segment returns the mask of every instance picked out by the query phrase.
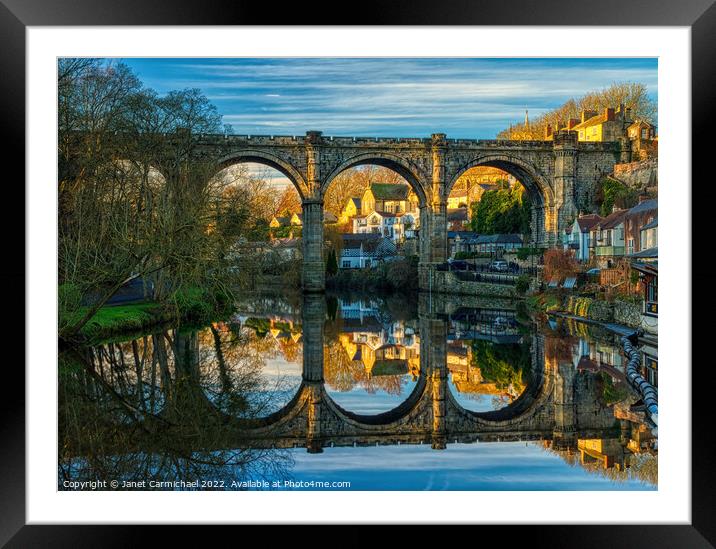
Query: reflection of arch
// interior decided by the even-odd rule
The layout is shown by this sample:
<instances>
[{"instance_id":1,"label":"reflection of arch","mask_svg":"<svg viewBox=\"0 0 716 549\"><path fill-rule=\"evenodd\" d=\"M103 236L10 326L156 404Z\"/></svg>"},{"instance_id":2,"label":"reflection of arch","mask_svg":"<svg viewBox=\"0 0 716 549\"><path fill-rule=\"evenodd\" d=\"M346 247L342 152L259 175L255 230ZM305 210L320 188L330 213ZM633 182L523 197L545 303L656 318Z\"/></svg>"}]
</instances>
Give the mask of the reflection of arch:
<instances>
[{"instance_id":1,"label":"reflection of arch","mask_svg":"<svg viewBox=\"0 0 716 549\"><path fill-rule=\"evenodd\" d=\"M418 197L420 206L423 207L429 203L424 183L425 177L415 172L415 168L411 166L402 158L392 154L372 151L356 155L344 161L332 170L324 179L321 190L321 195L324 196L332 181L341 173L351 168L364 165L378 165L393 170L404 178L409 184Z\"/></svg>"},{"instance_id":2,"label":"reflection of arch","mask_svg":"<svg viewBox=\"0 0 716 549\"><path fill-rule=\"evenodd\" d=\"M325 403L339 416L365 426L384 426L398 421L402 419L410 413L424 396L427 385L426 376L421 374L415 386L409 396L398 406L388 411L373 415L367 415L359 414L346 410L339 405L325 392Z\"/></svg>"},{"instance_id":3,"label":"reflection of arch","mask_svg":"<svg viewBox=\"0 0 716 549\"><path fill-rule=\"evenodd\" d=\"M220 159L217 163L217 169L215 175L224 169L236 164L245 163L256 163L266 165L277 170L290 180L302 199L307 196L307 186L305 180L298 170L286 161L270 153L257 150L243 150L236 151Z\"/></svg>"},{"instance_id":4,"label":"reflection of arch","mask_svg":"<svg viewBox=\"0 0 716 549\"><path fill-rule=\"evenodd\" d=\"M446 397L449 401L452 408L466 416L494 426L507 425L527 418L540 409L542 404L550 397L552 390L551 376L545 375L544 360L536 362L541 365L541 369L532 373L532 379L521 395L514 401L505 407L494 411L478 412L467 409L458 402L451 387L446 393Z\"/></svg>"}]
</instances>

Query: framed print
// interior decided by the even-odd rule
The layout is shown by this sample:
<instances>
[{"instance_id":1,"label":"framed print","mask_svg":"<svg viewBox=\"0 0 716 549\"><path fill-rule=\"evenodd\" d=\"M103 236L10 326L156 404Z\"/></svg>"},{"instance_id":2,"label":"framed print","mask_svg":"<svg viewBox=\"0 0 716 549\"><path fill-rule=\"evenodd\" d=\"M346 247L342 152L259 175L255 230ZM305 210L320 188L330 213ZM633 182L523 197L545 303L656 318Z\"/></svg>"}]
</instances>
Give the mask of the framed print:
<instances>
[{"instance_id":1,"label":"framed print","mask_svg":"<svg viewBox=\"0 0 716 549\"><path fill-rule=\"evenodd\" d=\"M293 7L271 14L255 5L138 4L4 2L2 13L6 159L25 157L25 188L8 185L27 206L27 271L7 273L8 287L25 286L26 377L14 369L4 419L2 540L12 546L136 543L138 524L471 524L530 525L510 532L522 544L710 547L714 540L707 374L691 354L691 180L706 179L704 154L691 156L692 145L705 143L714 81L711 43L716 10L709 2L639 6L607 2L594 9L559 1L532 6L524 2L363 7L348 27L308 17L326 11Z\"/></svg>"}]
</instances>

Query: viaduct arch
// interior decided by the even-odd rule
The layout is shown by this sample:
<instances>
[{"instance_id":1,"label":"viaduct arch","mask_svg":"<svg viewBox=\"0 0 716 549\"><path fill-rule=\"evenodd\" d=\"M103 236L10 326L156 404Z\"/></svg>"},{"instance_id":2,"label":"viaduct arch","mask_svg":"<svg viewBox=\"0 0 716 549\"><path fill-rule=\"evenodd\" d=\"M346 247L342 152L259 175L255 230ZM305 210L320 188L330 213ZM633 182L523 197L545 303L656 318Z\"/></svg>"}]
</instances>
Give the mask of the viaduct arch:
<instances>
[{"instance_id":1,"label":"viaduct arch","mask_svg":"<svg viewBox=\"0 0 716 549\"><path fill-rule=\"evenodd\" d=\"M256 162L276 168L291 181L301 196L303 215L303 288L305 292L321 292L325 289L323 246L323 198L330 183L342 171L359 165L376 164L395 170L410 183L420 200L420 264L422 273L429 272L448 257L446 212L447 198L456 180L469 168L480 165L497 167L514 175L525 185L533 203L533 244L543 246L554 245L560 231L572 222L578 211L594 209L593 198L596 185L602 176L612 171L615 163L628 161L632 158L628 142L578 142L576 131L561 131L550 141L524 141L448 139L445 134L435 133L429 138L383 138L327 137L318 131L308 131L305 136L268 136L200 135L194 137L196 153L204 158L215 158L220 169L239 162ZM421 287L428 287L422 282L429 278L421 274Z\"/></svg>"}]
</instances>

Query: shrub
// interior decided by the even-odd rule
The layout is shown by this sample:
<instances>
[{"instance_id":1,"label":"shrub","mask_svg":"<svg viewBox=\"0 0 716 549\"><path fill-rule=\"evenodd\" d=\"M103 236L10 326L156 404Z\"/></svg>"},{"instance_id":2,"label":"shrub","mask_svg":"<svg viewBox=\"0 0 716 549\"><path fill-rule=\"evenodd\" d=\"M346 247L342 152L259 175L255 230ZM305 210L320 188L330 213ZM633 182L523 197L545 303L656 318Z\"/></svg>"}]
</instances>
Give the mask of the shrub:
<instances>
[{"instance_id":1,"label":"shrub","mask_svg":"<svg viewBox=\"0 0 716 549\"><path fill-rule=\"evenodd\" d=\"M518 294L524 295L529 288L530 280L529 276L524 274L519 276L515 284L515 288Z\"/></svg>"}]
</instances>

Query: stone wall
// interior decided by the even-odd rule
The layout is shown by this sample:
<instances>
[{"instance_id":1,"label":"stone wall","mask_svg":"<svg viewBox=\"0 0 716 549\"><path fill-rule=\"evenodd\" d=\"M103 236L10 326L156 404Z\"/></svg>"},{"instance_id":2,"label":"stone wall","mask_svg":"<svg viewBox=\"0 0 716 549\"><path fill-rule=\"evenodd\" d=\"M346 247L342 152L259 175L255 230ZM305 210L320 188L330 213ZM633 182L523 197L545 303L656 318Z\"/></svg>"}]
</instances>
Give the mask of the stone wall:
<instances>
[{"instance_id":1,"label":"stone wall","mask_svg":"<svg viewBox=\"0 0 716 549\"><path fill-rule=\"evenodd\" d=\"M617 323L636 328L641 325L642 315L641 308L642 310L641 304L637 304L623 301L616 300L613 304L614 316L614 321Z\"/></svg>"},{"instance_id":2,"label":"stone wall","mask_svg":"<svg viewBox=\"0 0 716 549\"><path fill-rule=\"evenodd\" d=\"M440 271L432 270L432 282L429 282L425 289L434 292L442 293L461 294L483 296L490 296L506 298L512 298L517 297L514 286L503 284L494 284L482 282L463 281L456 277L453 272L445 271Z\"/></svg>"},{"instance_id":3,"label":"stone wall","mask_svg":"<svg viewBox=\"0 0 716 549\"><path fill-rule=\"evenodd\" d=\"M631 327L639 327L641 323L641 306L638 304L622 301L618 299L613 302L609 302L585 297L573 296L565 296L562 307L563 311L573 315L582 317L597 321L606 322L613 322Z\"/></svg>"}]
</instances>

